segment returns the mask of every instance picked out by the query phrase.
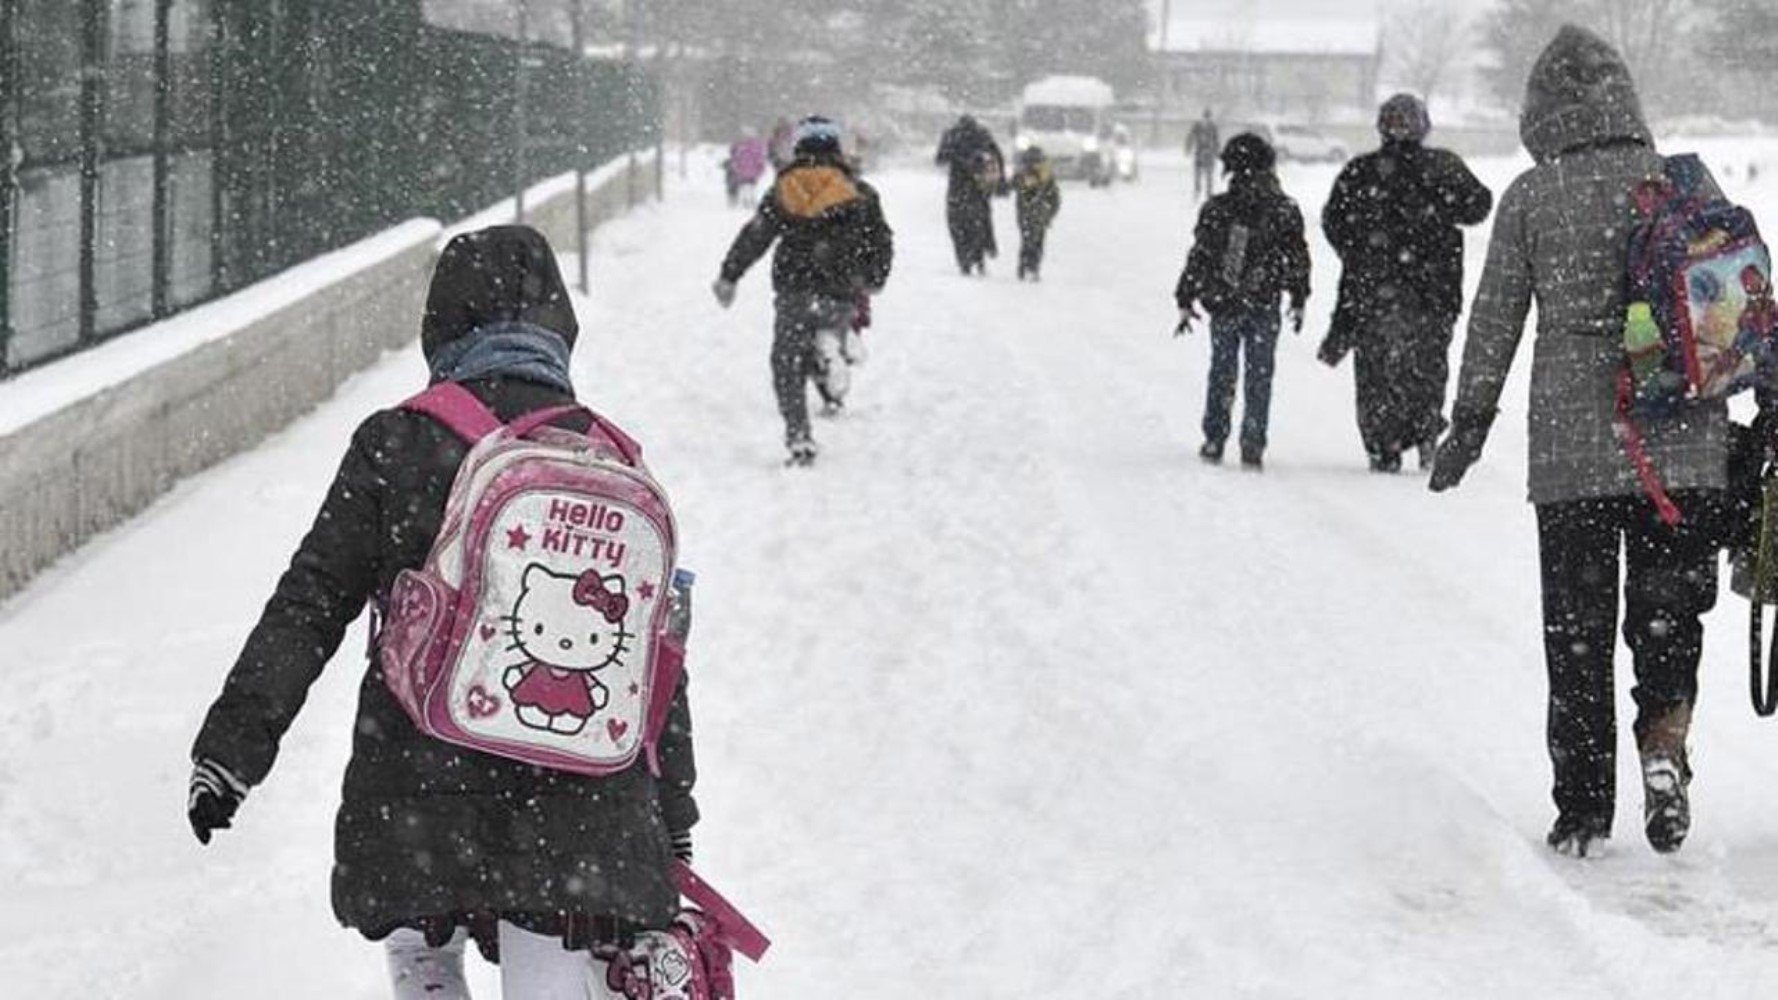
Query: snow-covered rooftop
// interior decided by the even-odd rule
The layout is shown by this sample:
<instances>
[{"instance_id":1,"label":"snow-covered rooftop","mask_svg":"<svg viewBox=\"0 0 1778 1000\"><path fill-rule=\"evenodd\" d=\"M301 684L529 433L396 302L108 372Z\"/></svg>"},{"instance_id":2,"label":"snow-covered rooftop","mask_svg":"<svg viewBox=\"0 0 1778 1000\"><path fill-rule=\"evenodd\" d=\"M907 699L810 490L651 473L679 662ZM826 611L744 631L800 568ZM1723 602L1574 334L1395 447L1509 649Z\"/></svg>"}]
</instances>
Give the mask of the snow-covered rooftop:
<instances>
[{"instance_id":1,"label":"snow-covered rooftop","mask_svg":"<svg viewBox=\"0 0 1778 1000\"><path fill-rule=\"evenodd\" d=\"M1372 55L1379 50L1380 29L1376 20L1365 17L1326 19L1270 19L1262 17L1229 17L1212 19L1174 16L1166 29L1164 51L1177 53L1194 52L1245 52L1259 54ZM1150 36L1150 49L1162 50L1162 39L1157 31Z\"/></svg>"}]
</instances>

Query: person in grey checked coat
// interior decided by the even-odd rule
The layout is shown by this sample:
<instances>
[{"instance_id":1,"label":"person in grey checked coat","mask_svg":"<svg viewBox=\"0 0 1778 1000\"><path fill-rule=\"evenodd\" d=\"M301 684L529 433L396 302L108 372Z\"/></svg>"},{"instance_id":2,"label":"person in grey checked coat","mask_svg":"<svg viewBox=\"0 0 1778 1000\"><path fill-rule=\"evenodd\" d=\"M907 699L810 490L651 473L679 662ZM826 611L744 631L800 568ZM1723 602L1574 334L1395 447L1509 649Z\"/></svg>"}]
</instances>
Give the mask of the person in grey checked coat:
<instances>
[{"instance_id":1,"label":"person in grey checked coat","mask_svg":"<svg viewBox=\"0 0 1778 1000\"><path fill-rule=\"evenodd\" d=\"M1624 359L1621 338L1632 187L1663 171L1625 62L1607 43L1583 29L1565 25L1537 60L1530 74L1520 125L1521 138L1536 163L1513 182L1499 203L1482 280L1473 303L1450 430L1437 451L1430 486L1437 492L1454 487L1481 454L1533 300L1538 307L1529 406L1529 493L1538 521L1545 653L1549 682L1547 736L1558 816L1546 839L1559 853L1594 854L1611 832L1614 809L1613 637L1618 615L1619 548L1626 553L1624 636L1634 661L1635 736L1644 776L1644 829L1656 851L1676 851L1689 830L1687 741L1702 643L1701 616L1716 603L1716 543L1706 515L1727 483L1728 417L1721 401L1687 403L1668 418L1638 418L1650 458L1686 517L1671 527L1659 518L1615 432L1615 386Z\"/></svg>"}]
</instances>

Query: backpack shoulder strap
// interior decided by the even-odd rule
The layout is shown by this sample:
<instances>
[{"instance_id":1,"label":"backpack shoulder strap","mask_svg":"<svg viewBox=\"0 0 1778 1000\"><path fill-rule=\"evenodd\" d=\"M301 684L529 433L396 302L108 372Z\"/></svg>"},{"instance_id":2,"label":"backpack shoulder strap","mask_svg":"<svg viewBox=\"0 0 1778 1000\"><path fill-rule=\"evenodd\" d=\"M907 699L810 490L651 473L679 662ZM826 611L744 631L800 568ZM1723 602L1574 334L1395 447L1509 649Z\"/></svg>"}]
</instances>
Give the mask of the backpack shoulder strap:
<instances>
[{"instance_id":1,"label":"backpack shoulder strap","mask_svg":"<svg viewBox=\"0 0 1778 1000\"><path fill-rule=\"evenodd\" d=\"M589 420L588 436L595 432L602 434L617 451L626 464L635 467L641 466L641 447L636 441L608 420L595 412L577 403L551 407L529 413L515 420L510 426L514 436L522 437L541 427L571 415L585 416Z\"/></svg>"},{"instance_id":2,"label":"backpack shoulder strap","mask_svg":"<svg viewBox=\"0 0 1778 1000\"><path fill-rule=\"evenodd\" d=\"M472 445L504 426L503 422L471 392L456 382L445 381L435 384L400 404L399 409L420 413L432 417Z\"/></svg>"}]
</instances>

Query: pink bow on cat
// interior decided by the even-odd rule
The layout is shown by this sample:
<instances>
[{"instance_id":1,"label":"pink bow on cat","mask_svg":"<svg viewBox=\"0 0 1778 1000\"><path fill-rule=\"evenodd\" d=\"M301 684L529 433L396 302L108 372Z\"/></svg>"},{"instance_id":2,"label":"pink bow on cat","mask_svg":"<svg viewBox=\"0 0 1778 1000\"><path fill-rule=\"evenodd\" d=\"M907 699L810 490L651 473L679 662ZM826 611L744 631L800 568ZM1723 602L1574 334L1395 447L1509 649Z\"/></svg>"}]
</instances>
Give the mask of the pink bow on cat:
<instances>
[{"instance_id":1,"label":"pink bow on cat","mask_svg":"<svg viewBox=\"0 0 1778 1000\"><path fill-rule=\"evenodd\" d=\"M607 589L604 579L596 570L587 570L575 582L572 597L575 603L590 607L599 612L611 624L618 624L628 612L629 600L625 594Z\"/></svg>"}]
</instances>

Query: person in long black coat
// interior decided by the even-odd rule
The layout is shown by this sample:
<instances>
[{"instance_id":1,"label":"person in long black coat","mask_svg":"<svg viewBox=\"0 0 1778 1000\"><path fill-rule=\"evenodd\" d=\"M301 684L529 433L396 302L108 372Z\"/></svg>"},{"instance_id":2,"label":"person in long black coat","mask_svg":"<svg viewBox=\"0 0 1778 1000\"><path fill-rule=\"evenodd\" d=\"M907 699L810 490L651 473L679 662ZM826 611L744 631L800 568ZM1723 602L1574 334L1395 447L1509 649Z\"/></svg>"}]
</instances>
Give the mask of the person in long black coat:
<instances>
[{"instance_id":1,"label":"person in long black coat","mask_svg":"<svg viewBox=\"0 0 1778 1000\"><path fill-rule=\"evenodd\" d=\"M1361 437L1373 471L1398 472L1403 451L1418 447L1423 468L1447 422L1443 415L1454 326L1462 308L1463 237L1459 227L1481 223L1492 209L1492 195L1455 153L1423 145L1431 124L1423 104L1410 94L1397 94L1380 107L1378 123L1382 147L1350 161L1337 178L1322 215L1323 230L1344 264L1335 315L1319 356L1332 366L1355 348L1356 405Z\"/></svg>"},{"instance_id":2,"label":"person in long black coat","mask_svg":"<svg viewBox=\"0 0 1778 1000\"><path fill-rule=\"evenodd\" d=\"M938 164L949 168L947 192L947 221L959 269L965 274L985 272L985 259L997 256L990 198L1001 191L1005 183L1005 166L1002 151L987 129L971 116L963 115L942 137L935 159Z\"/></svg>"},{"instance_id":3,"label":"person in long black coat","mask_svg":"<svg viewBox=\"0 0 1778 1000\"><path fill-rule=\"evenodd\" d=\"M689 857L691 829L697 818L689 709L684 688L678 689L659 748L660 778L643 763L609 777L587 777L462 748L422 733L399 706L374 661L365 665L336 826L332 902L338 921L373 939L403 938L441 945L472 929L486 953L514 927L582 949L670 923L679 901L669 868L674 856ZM429 416L398 408L373 412L356 430L320 510L241 651L195 740L190 819L200 841L228 824L248 789L264 780L307 693L366 604L387 594L398 571L422 566L439 529L446 498L468 445ZM422 343L433 381L459 381L503 420L574 401L567 360L579 330L553 255L542 235L527 227L501 226L456 237L436 265L422 324ZM567 417L562 425L584 430L585 418Z\"/></svg>"}]
</instances>

